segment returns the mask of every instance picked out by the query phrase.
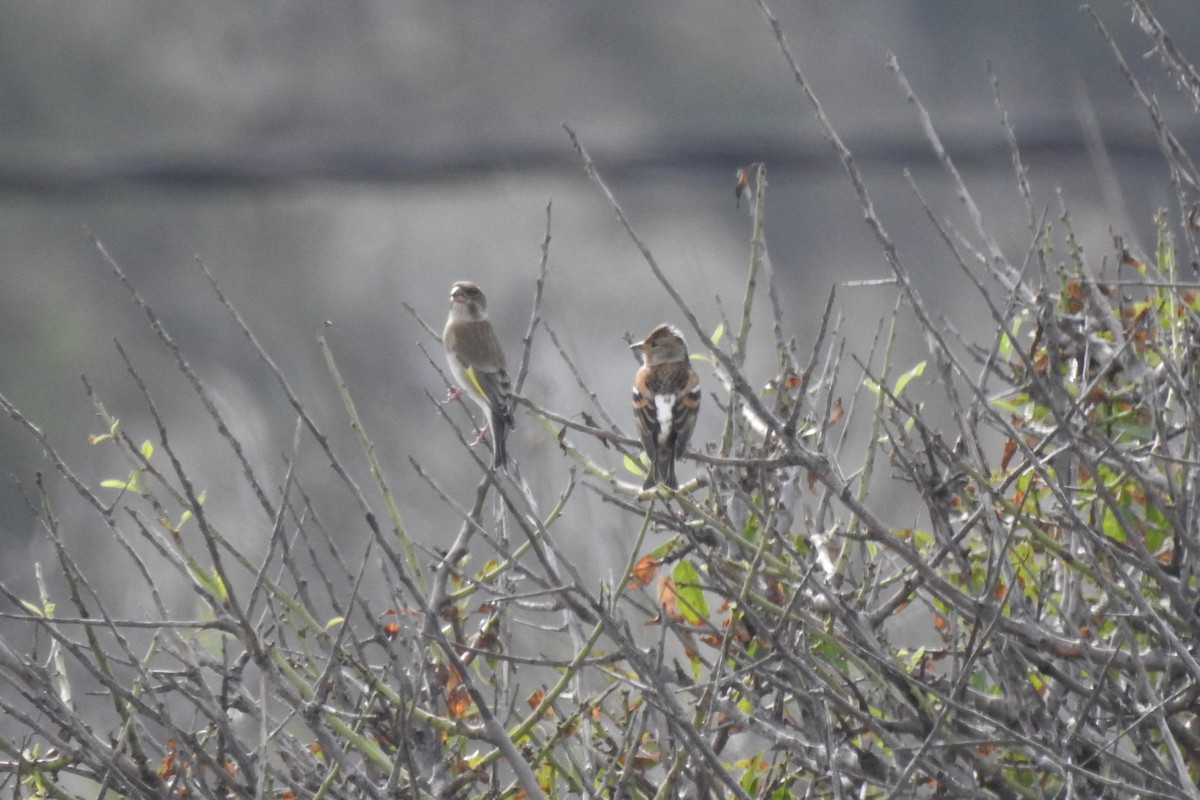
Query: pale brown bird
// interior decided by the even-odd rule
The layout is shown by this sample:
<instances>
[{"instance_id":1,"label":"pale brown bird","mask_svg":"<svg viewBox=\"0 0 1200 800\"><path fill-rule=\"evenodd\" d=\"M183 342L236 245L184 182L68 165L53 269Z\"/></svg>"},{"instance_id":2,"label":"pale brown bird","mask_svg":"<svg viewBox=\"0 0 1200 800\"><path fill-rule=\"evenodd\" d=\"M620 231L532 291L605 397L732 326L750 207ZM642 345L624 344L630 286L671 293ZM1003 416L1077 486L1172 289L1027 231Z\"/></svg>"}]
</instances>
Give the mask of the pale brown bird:
<instances>
[{"instance_id":1,"label":"pale brown bird","mask_svg":"<svg viewBox=\"0 0 1200 800\"><path fill-rule=\"evenodd\" d=\"M671 489L677 488L675 461L685 452L696 422L701 396L697 374L691 365L685 340L679 330L671 325L663 324L654 329L643 341L631 345L631 349L640 354L642 363L635 376L633 391L633 407L638 432L649 461L649 472L643 488L647 489L661 483Z\"/></svg>"},{"instance_id":2,"label":"pale brown bird","mask_svg":"<svg viewBox=\"0 0 1200 800\"><path fill-rule=\"evenodd\" d=\"M479 435L481 440L490 427L493 446L493 467L503 468L507 466L506 435L514 425L512 392L503 349L487 315L485 296L477 285L469 281L459 281L453 284L450 295L451 303L449 315L443 334L443 342L450 371L461 389L453 391L450 400L464 390L485 413L486 423Z\"/></svg>"}]
</instances>

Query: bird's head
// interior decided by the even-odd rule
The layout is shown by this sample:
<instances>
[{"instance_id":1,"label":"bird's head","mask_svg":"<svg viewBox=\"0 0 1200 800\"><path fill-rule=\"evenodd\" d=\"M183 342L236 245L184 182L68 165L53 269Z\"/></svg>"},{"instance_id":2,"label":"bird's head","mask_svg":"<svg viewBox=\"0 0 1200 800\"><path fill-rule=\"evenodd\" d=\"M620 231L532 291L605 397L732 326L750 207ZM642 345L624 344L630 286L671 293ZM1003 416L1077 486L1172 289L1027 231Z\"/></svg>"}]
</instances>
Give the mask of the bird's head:
<instances>
[{"instance_id":1,"label":"bird's head","mask_svg":"<svg viewBox=\"0 0 1200 800\"><path fill-rule=\"evenodd\" d=\"M486 317L486 299L482 291L475 283L468 281L458 281L452 285L450 296L452 313L462 313L459 309L467 312L463 315L475 319Z\"/></svg>"},{"instance_id":2,"label":"bird's head","mask_svg":"<svg viewBox=\"0 0 1200 800\"><path fill-rule=\"evenodd\" d=\"M688 360L688 352L685 340L678 329L668 324L663 324L654 329L643 341L632 344L630 348L642 356L644 362L647 366L663 363L669 363Z\"/></svg>"}]
</instances>

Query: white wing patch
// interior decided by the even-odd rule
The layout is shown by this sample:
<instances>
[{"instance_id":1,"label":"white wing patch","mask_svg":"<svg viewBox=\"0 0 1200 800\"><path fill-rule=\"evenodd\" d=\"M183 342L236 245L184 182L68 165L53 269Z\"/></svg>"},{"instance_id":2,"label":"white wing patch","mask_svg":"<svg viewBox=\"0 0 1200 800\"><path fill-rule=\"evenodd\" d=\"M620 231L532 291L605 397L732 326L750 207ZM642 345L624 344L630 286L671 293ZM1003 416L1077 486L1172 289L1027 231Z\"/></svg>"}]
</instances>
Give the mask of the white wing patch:
<instances>
[{"instance_id":1,"label":"white wing patch","mask_svg":"<svg viewBox=\"0 0 1200 800\"><path fill-rule=\"evenodd\" d=\"M661 447L666 445L673 429L673 410L676 400L676 394L659 394L654 396L654 400L659 428L658 435L658 442Z\"/></svg>"}]
</instances>

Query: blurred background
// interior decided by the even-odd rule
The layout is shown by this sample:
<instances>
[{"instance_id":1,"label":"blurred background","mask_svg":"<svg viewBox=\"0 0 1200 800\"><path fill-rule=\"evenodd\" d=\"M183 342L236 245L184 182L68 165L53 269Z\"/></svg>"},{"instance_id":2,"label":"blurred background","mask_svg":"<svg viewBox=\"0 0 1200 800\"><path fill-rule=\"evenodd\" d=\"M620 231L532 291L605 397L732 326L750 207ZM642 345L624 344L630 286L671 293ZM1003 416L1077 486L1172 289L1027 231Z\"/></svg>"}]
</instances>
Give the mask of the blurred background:
<instances>
[{"instance_id":1,"label":"blurred background","mask_svg":"<svg viewBox=\"0 0 1200 800\"><path fill-rule=\"evenodd\" d=\"M761 13L750 0L578 3L511 2L68 3L0 3L0 391L41 428L81 481L108 502L118 498L99 481L127 476L129 465L86 437L105 431L79 378L82 373L135 440L158 439L149 411L112 344L119 339L143 374L211 514L253 556L271 529L223 440L89 237L101 240L180 344L269 488L280 485L295 418L284 396L214 297L195 262L203 259L369 491L365 470L315 339L325 329L415 539L435 547L457 532L460 518L414 472L413 458L460 503L469 505L478 473L427 395L443 397L440 346L401 305L406 303L440 332L452 280L470 278L482 284L514 369L529 317L549 203L552 235L544 314L602 404L629 433L628 388L635 364L623 338L681 318L585 173L561 125L576 129L635 226L709 331L740 307L751 234L745 206L734 207L735 169L754 160L768 165L767 236L791 335L805 357L834 284L890 276L841 167L822 138ZM810 83L867 177L878 211L927 301L974 341L991 341L990 321L902 178L909 169L939 215L971 230L885 60L892 51L932 116L1002 248L1019 265L1032 241L986 70L992 64L1040 205L1059 217L1059 191L1094 269L1111 262L1113 233L1144 249L1153 248L1151 217L1174 197L1151 127L1091 18L1072 0L891 0L885 3L777 2L774 9ZM97 579L119 586L123 562L98 515L82 506L28 432L7 418L0 423L0 513L0 582L31 596L31 563L52 557L26 499L42 472L74 553L114 568ZM1094 0L1093 7L1185 146L1196 150L1197 121L1119 0ZM563 488L567 463L547 431L523 414L509 447L545 504ZM567 416L593 409L544 335L536 339L526 396ZM613 557L605 541L631 542L638 524L582 496L564 531L603 572ZM895 300L894 288L839 288L840 332L862 359ZM366 532L310 439L303 443L308 489L348 512L322 520L353 546ZM1200 62L1200 3L1153 3L1184 56ZM761 383L773 376L769 325L759 316L751 378ZM901 338L898 369L925 357L924 342ZM721 424L711 398L696 443L714 438ZM589 452L619 471L620 456L589 445Z\"/></svg>"}]
</instances>

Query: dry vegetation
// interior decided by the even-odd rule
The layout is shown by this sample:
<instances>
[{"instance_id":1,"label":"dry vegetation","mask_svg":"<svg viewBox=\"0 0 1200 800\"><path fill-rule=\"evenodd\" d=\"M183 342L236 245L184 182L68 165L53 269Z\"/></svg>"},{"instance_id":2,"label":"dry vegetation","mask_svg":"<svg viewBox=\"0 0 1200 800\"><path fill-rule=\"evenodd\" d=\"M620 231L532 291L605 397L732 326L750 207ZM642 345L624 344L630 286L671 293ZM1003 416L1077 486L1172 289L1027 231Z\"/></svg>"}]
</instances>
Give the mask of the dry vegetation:
<instances>
[{"instance_id":1,"label":"dry vegetation","mask_svg":"<svg viewBox=\"0 0 1200 800\"><path fill-rule=\"evenodd\" d=\"M444 498L462 509L463 525L447 552L432 558L411 541L388 483L328 348L325 353L362 451L338 452L214 281L213 288L296 410L294 457L270 480L255 471L175 341L110 258L110 264L170 351L232 451L274 534L264 557L252 562L211 521L200 477L176 453L162 421L154 442L135 442L96 400L119 479L94 489L81 483L28 415L0 397L4 410L43 444L73 502L86 503L126 556L131 591L155 612L144 619L117 619L56 525L56 493L36 482L43 534L56 546L59 596L19 597L3 587L8 613L37 634L29 653L0 640L0 699L9 733L0 743L0 785L10 797L863 797L1197 797L1200 772L1200 581L1198 577L1200 288L1181 281L1179 265L1197 261L1196 169L1112 50L1147 111L1175 185L1177 207L1158 213L1156 251L1132 254L1117 244L1108 274L1100 274L1075 245L1068 210L1035 208L1013 132L1000 114L1028 211L1030 248L1015 260L1000 251L898 65L894 69L977 229L957 232L928 214L994 318L995 338L965 343L922 302L846 148L822 112L765 5L783 57L845 168L892 273L899 303L870 354L846 355L833 292L819 339L797 349L776 294L763 226L767 168L754 164L743 172L752 236L741 318L705 330L661 271L573 133L567 131L586 169L678 307L710 391L706 413L725 415L720 441L693 443L701 477L678 491L641 492L637 447L604 408L552 410L524 401L524 424L539 422L570 458L554 508L538 508L518 472L491 474L481 453L476 494ZM559 547L562 521L581 491L599 494L641 532L617 579L597 584ZM300 452L319 463L360 512L333 525L294 476ZM1200 78L1138 0L1130 6L1182 91L1200 99ZM873 495L886 471L922 509L920 527L895 529ZM550 214L520 377L534 347L555 347L539 319L552 227ZM930 352L919 365L891 363L897 320L919 326ZM892 641L897 616L924 613L937 646L909 648ZM748 351L772 347L779 373L767 386L751 385L741 371ZM161 595L181 580L206 613L173 620ZM918 384L954 412L950 427L930 421L915 390ZM333 528L369 530L368 552L348 555ZM109 712L84 719L78 693L104 692ZM518 648L515 626L537 626L538 648ZM847 431L869 430L865 452L846 453ZM373 483L358 486L349 463L368 459ZM626 454L623 469L607 469L609 447ZM476 546L498 555L484 564L466 557ZM126 365L159 420L134 363Z\"/></svg>"}]
</instances>

